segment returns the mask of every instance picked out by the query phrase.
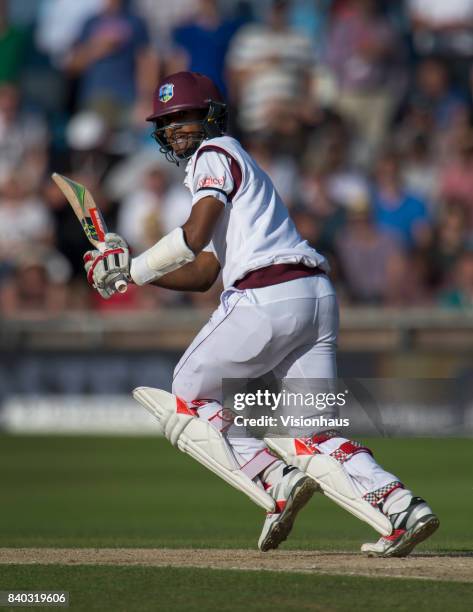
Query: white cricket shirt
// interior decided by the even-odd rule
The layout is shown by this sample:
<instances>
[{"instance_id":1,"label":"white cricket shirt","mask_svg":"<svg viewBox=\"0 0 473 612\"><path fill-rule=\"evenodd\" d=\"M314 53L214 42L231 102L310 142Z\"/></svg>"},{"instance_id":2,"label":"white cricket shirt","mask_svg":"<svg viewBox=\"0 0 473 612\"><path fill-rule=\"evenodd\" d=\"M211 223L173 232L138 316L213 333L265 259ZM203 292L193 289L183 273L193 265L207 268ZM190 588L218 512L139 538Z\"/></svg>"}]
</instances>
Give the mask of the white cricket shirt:
<instances>
[{"instance_id":1,"label":"white cricket shirt","mask_svg":"<svg viewBox=\"0 0 473 612\"><path fill-rule=\"evenodd\" d=\"M210 243L205 249L215 254L221 266L224 287L228 288L250 271L274 264L291 263L302 263L310 267L319 267L328 273L329 267L326 259L301 238L288 214L287 210L268 176L246 152L237 140L227 135L209 140L204 140L187 164L184 183L192 195L192 206L204 197L213 196L224 204L225 208L218 222Z\"/></svg>"}]
</instances>

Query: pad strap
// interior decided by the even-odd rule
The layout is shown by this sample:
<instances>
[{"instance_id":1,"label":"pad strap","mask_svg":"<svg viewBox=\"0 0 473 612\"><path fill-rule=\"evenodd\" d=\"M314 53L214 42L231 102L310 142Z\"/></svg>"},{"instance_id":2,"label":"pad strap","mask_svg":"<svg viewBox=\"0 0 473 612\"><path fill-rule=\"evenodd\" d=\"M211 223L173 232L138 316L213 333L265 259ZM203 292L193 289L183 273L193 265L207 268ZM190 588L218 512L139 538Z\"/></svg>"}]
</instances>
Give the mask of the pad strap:
<instances>
[{"instance_id":1,"label":"pad strap","mask_svg":"<svg viewBox=\"0 0 473 612\"><path fill-rule=\"evenodd\" d=\"M367 493L363 496L365 500L369 502L373 506L377 506L390 494L395 490L400 488L404 488L404 485L399 481L394 481L374 491Z\"/></svg>"},{"instance_id":2,"label":"pad strap","mask_svg":"<svg viewBox=\"0 0 473 612\"><path fill-rule=\"evenodd\" d=\"M278 460L269 450L263 449L257 453L254 457L241 467L241 472L243 472L248 478L253 479L262 472L273 463Z\"/></svg>"},{"instance_id":3,"label":"pad strap","mask_svg":"<svg viewBox=\"0 0 473 612\"><path fill-rule=\"evenodd\" d=\"M356 454L361 452L365 452L371 455L373 454L370 449L366 447L355 441L347 441L340 445L337 449L329 454L341 463L344 463L350 459Z\"/></svg>"}]
</instances>

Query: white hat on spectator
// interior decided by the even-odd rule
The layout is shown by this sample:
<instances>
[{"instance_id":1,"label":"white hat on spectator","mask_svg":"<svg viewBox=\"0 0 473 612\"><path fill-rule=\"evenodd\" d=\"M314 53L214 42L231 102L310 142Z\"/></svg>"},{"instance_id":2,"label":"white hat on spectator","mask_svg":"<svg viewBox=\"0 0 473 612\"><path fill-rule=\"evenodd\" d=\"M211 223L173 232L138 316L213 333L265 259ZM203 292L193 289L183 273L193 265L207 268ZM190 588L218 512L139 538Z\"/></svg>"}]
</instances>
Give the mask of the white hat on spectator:
<instances>
[{"instance_id":1,"label":"white hat on spectator","mask_svg":"<svg viewBox=\"0 0 473 612\"><path fill-rule=\"evenodd\" d=\"M360 202L368 202L370 199L369 188L365 178L361 175L354 173L347 172L333 177L330 179L327 187L329 195L335 202L347 209L356 208Z\"/></svg>"},{"instance_id":2,"label":"white hat on spectator","mask_svg":"<svg viewBox=\"0 0 473 612\"><path fill-rule=\"evenodd\" d=\"M69 147L78 151L88 151L96 148L103 144L107 133L107 127L105 121L98 113L91 111L82 111L71 118L66 129L66 140Z\"/></svg>"}]
</instances>

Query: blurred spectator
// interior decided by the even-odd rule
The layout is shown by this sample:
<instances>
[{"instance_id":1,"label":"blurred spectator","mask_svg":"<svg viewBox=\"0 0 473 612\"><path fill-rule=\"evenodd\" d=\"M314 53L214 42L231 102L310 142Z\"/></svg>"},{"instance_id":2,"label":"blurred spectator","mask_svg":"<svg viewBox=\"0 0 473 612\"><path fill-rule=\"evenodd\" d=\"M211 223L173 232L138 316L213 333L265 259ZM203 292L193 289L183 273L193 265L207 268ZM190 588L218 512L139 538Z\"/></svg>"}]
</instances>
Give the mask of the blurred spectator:
<instances>
[{"instance_id":1,"label":"blurred spectator","mask_svg":"<svg viewBox=\"0 0 473 612\"><path fill-rule=\"evenodd\" d=\"M298 231L303 239L307 241L310 245L315 247L319 243L321 230L320 229L320 225L318 218L312 213L303 207L295 207L291 212L291 217Z\"/></svg>"},{"instance_id":2,"label":"blurred spectator","mask_svg":"<svg viewBox=\"0 0 473 612\"><path fill-rule=\"evenodd\" d=\"M144 19L149 29L153 45L162 55L169 55L172 51L172 31L179 26L191 19L195 11L196 4L196 0L174 0L167 2L152 0L132 0L132 9ZM166 70L169 75L170 71Z\"/></svg>"},{"instance_id":3,"label":"blurred spectator","mask_svg":"<svg viewBox=\"0 0 473 612\"><path fill-rule=\"evenodd\" d=\"M456 150L452 151L451 159L442 170L439 180L440 184L440 196L445 199L450 200L455 200L462 203L465 208L466 214L466 224L470 232L473 232L473 130L471 129L459 135L456 144Z\"/></svg>"},{"instance_id":4,"label":"blurred spectator","mask_svg":"<svg viewBox=\"0 0 473 612\"><path fill-rule=\"evenodd\" d=\"M456 263L453 273L453 280L451 288L440 294L439 299L439 304L446 307L463 308L473 308L473 245L470 245L459 258Z\"/></svg>"},{"instance_id":5,"label":"blurred spectator","mask_svg":"<svg viewBox=\"0 0 473 612\"><path fill-rule=\"evenodd\" d=\"M66 67L71 73L80 75L79 92L79 107L94 110L102 114L112 127L123 127L129 121L131 112L135 107L135 112L144 115L148 112L152 93L158 76L158 68L157 57L150 47L148 32L144 21L127 9L128 0L105 0L104 8L99 14L87 20L78 39L66 61Z\"/></svg>"},{"instance_id":6,"label":"blurred spectator","mask_svg":"<svg viewBox=\"0 0 473 612\"><path fill-rule=\"evenodd\" d=\"M17 81L21 70L26 41L26 33L9 22L8 5L6 0L0 0L0 83L11 82Z\"/></svg>"},{"instance_id":7,"label":"blurred spectator","mask_svg":"<svg viewBox=\"0 0 473 612\"><path fill-rule=\"evenodd\" d=\"M407 0L407 9L412 30L412 38L414 50L418 56L428 56L434 54L441 54L449 63L458 76L458 80L466 85L469 76L470 64L473 53L473 3L469 0Z\"/></svg>"},{"instance_id":8,"label":"blurred spectator","mask_svg":"<svg viewBox=\"0 0 473 612\"><path fill-rule=\"evenodd\" d=\"M103 178L115 160L113 155L107 150L110 139L110 131L105 121L101 115L93 111L82 111L73 116L67 124L65 135L70 154L68 162L72 171L84 174L93 174L99 179Z\"/></svg>"},{"instance_id":9,"label":"blurred spectator","mask_svg":"<svg viewBox=\"0 0 473 612\"><path fill-rule=\"evenodd\" d=\"M56 252L52 250L34 248L30 247L19 254L14 262L13 271L6 282L0 286L0 311L4 316L15 317L35 314L57 314L66 310L68 306L69 291L67 283L70 277L70 270L66 260Z\"/></svg>"},{"instance_id":10,"label":"blurred spectator","mask_svg":"<svg viewBox=\"0 0 473 612\"><path fill-rule=\"evenodd\" d=\"M345 222L345 215L343 210L324 196L318 204L317 213L315 214L303 206L296 206L290 211L290 215L301 237L314 247L326 257L330 266L330 278L336 286L339 274L339 268L338 261L335 254L335 237L340 228L344 226Z\"/></svg>"},{"instance_id":11,"label":"blurred spectator","mask_svg":"<svg viewBox=\"0 0 473 612\"><path fill-rule=\"evenodd\" d=\"M224 18L219 8L218 0L197 0L195 8L195 14L190 21L176 28L172 34L174 45L172 56L168 61L168 72L172 73L182 70L189 70L207 75L214 81L222 93L226 96L226 84L224 78L225 57L231 40L237 30L242 24L241 20Z\"/></svg>"},{"instance_id":12,"label":"blurred spectator","mask_svg":"<svg viewBox=\"0 0 473 612\"><path fill-rule=\"evenodd\" d=\"M327 257L334 253L334 243L337 232L344 226L346 217L346 210L335 200L330 195L330 175L325 167L320 165L320 160L308 158L305 163L301 179L301 200L304 206L302 210L298 209L293 216L297 227L305 239Z\"/></svg>"},{"instance_id":13,"label":"blurred spectator","mask_svg":"<svg viewBox=\"0 0 473 612\"><path fill-rule=\"evenodd\" d=\"M53 237L52 220L46 207L36 194L31 192L22 172L17 171L5 178L0 186L0 261L11 261L21 253L29 251L39 245L51 245Z\"/></svg>"},{"instance_id":14,"label":"blurred spectator","mask_svg":"<svg viewBox=\"0 0 473 612\"><path fill-rule=\"evenodd\" d=\"M360 201L369 199L369 183L366 176L351 160L352 138L347 126L337 114L327 115L312 137L309 148L304 158L301 185L301 200L308 211L315 215L319 229L319 237L315 244L317 249L329 256L334 254L334 244L336 235L345 225L347 213L353 206L357 207Z\"/></svg>"},{"instance_id":15,"label":"blurred spectator","mask_svg":"<svg viewBox=\"0 0 473 612\"><path fill-rule=\"evenodd\" d=\"M234 104L238 105L238 123L242 132L266 131L293 141L299 134L301 125L312 122L314 109L313 90L313 72L315 56L312 41L306 35L290 28L288 21L288 9L289 3L285 0L273 0L264 24L249 24L241 28L232 40L227 59L230 96Z\"/></svg>"},{"instance_id":16,"label":"blurred spectator","mask_svg":"<svg viewBox=\"0 0 473 612\"><path fill-rule=\"evenodd\" d=\"M38 49L48 55L54 65L61 67L74 42L77 40L86 21L101 10L105 4L105 0L49 0L43 0L39 5L39 10L35 34L35 38Z\"/></svg>"},{"instance_id":17,"label":"blurred spectator","mask_svg":"<svg viewBox=\"0 0 473 612\"><path fill-rule=\"evenodd\" d=\"M351 300L357 303L387 305L401 301L402 291L402 286L405 280L405 273L406 263L402 252L397 242L390 233L377 228L372 219L372 215L367 201L360 200L358 204L353 206L347 213L347 225L339 234L336 240L336 252L340 265L342 276L347 285L347 293Z\"/></svg>"},{"instance_id":18,"label":"blurred spectator","mask_svg":"<svg viewBox=\"0 0 473 612\"><path fill-rule=\"evenodd\" d=\"M380 156L376 164L373 188L373 206L375 223L381 228L391 231L398 239L404 249L409 250L425 247L429 242L431 234L430 222L425 202L406 190L401 182L399 159L395 153L388 151Z\"/></svg>"},{"instance_id":19,"label":"blurred spectator","mask_svg":"<svg viewBox=\"0 0 473 612\"><path fill-rule=\"evenodd\" d=\"M431 218L435 219L437 216L437 202L439 186L438 183L438 167L432 152L431 142L425 135L419 134L416 136L411 133L410 138L410 142L405 143L403 154L401 158L402 172L401 170L402 181L408 191L416 194L420 199L424 200L428 207L428 213Z\"/></svg>"},{"instance_id":20,"label":"blurred spectator","mask_svg":"<svg viewBox=\"0 0 473 612\"><path fill-rule=\"evenodd\" d=\"M314 203L308 183L314 178L318 183L322 178L324 185L324 191L329 199L344 208L348 208L354 203L358 203L360 198L366 195L368 188L368 182L364 173L352 163L350 158L352 142L350 133L343 122L335 123L327 128L317 128L317 137L313 138L309 150L306 155L305 165L306 169L303 199L310 208L315 210Z\"/></svg>"},{"instance_id":21,"label":"blurred spectator","mask_svg":"<svg viewBox=\"0 0 473 612\"><path fill-rule=\"evenodd\" d=\"M458 116L463 114L468 107L468 102L465 96L457 88L452 85L449 73L448 64L439 57L431 57L421 61L416 67L414 84L410 91L403 120L408 123L407 130L412 130L418 128L421 133L425 134L432 130L445 130L453 124Z\"/></svg>"},{"instance_id":22,"label":"blurred spectator","mask_svg":"<svg viewBox=\"0 0 473 612\"><path fill-rule=\"evenodd\" d=\"M289 8L290 22L293 27L309 36L314 42L318 57L322 53L326 40L327 24L329 16L330 7L334 0L318 0L315 2L312 0L292 0Z\"/></svg>"},{"instance_id":23,"label":"blurred spectator","mask_svg":"<svg viewBox=\"0 0 473 612\"><path fill-rule=\"evenodd\" d=\"M44 172L47 162L47 148L49 136L47 126L39 116L22 112L20 108L20 92L14 84L0 84L0 182L15 169L21 167L23 174L23 179L31 185L37 185Z\"/></svg>"},{"instance_id":24,"label":"blurred spectator","mask_svg":"<svg viewBox=\"0 0 473 612\"><path fill-rule=\"evenodd\" d=\"M154 244L163 236L186 221L190 213L190 200L188 192L182 184L172 184L173 175L168 162L154 157L145 159L139 174L139 181L135 190L125 197L121 204L117 221L117 232L125 238L136 253L140 253Z\"/></svg>"},{"instance_id":25,"label":"blurred spectator","mask_svg":"<svg viewBox=\"0 0 473 612\"><path fill-rule=\"evenodd\" d=\"M462 204L452 201L446 205L435 229L432 238L431 244L426 253L426 260L428 267L428 281L430 286L434 289L438 289L444 287L457 260L464 250L468 237L468 227L466 221L466 212Z\"/></svg>"},{"instance_id":26,"label":"blurred spectator","mask_svg":"<svg viewBox=\"0 0 473 612\"><path fill-rule=\"evenodd\" d=\"M22 87L28 102L40 107L49 117L53 137L52 146L53 154L64 154L63 131L71 113L76 110L76 99L79 81L76 74L67 72L66 67L72 47L79 36L86 21L101 10L104 5L104 0L42 0L38 5L38 16L34 27L33 40L36 46L29 50L27 63L22 81Z\"/></svg>"},{"instance_id":27,"label":"blurred spectator","mask_svg":"<svg viewBox=\"0 0 473 612\"><path fill-rule=\"evenodd\" d=\"M286 155L277 154L277 148L273 140L269 135L259 134L253 134L246 139L245 146L248 151L261 168L269 175L277 191L288 208L291 208L300 201L300 177L297 165L293 157Z\"/></svg>"},{"instance_id":28,"label":"blurred spectator","mask_svg":"<svg viewBox=\"0 0 473 612\"><path fill-rule=\"evenodd\" d=\"M403 83L400 78L399 65L402 60L402 48L394 30L389 22L383 15L374 0L345 0L333 5L332 13L328 32L325 62L335 75L339 90L336 105L341 114L352 122L363 145L368 149L359 156L368 160L372 153L383 141L394 105L402 93Z\"/></svg>"}]
</instances>

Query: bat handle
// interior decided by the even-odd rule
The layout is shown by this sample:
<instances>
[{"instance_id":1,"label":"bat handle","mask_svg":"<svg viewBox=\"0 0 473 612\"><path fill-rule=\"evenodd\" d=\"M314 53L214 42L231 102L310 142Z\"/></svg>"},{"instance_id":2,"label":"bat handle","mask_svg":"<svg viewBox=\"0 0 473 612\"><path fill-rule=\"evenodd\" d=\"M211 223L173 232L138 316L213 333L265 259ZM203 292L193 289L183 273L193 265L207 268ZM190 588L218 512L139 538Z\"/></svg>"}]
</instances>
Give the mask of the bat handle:
<instances>
[{"instance_id":1,"label":"bat handle","mask_svg":"<svg viewBox=\"0 0 473 612\"><path fill-rule=\"evenodd\" d=\"M128 284L124 277L122 276L115 281L115 288L118 293L125 293L127 290ZM106 250L106 246L104 242L101 242L97 244L97 246L98 250L102 253Z\"/></svg>"},{"instance_id":2,"label":"bat handle","mask_svg":"<svg viewBox=\"0 0 473 612\"><path fill-rule=\"evenodd\" d=\"M118 292L123 294L124 293L127 291L128 283L122 277L115 282L115 288L117 291Z\"/></svg>"}]
</instances>

